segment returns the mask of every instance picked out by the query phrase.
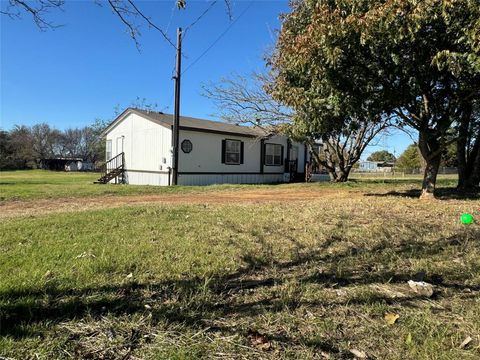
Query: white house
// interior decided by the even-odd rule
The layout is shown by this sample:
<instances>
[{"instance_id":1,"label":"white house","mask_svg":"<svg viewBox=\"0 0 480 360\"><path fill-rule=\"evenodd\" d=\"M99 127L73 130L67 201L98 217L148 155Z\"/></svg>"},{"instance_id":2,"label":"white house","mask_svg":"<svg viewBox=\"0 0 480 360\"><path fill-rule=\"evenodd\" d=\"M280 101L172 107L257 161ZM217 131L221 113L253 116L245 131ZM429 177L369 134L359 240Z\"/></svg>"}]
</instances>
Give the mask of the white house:
<instances>
[{"instance_id":1,"label":"white house","mask_svg":"<svg viewBox=\"0 0 480 360\"><path fill-rule=\"evenodd\" d=\"M181 116L179 124L179 140L177 181L178 185L202 185L228 183L275 183L304 178L305 166L308 155L304 144L293 142L284 136L267 136L265 132L257 127L249 127ZM103 132L106 139L106 147L107 169L99 182L122 182L130 184L157 185L172 185L173 149L173 116L157 112L128 108L113 121Z\"/></svg>"}]
</instances>

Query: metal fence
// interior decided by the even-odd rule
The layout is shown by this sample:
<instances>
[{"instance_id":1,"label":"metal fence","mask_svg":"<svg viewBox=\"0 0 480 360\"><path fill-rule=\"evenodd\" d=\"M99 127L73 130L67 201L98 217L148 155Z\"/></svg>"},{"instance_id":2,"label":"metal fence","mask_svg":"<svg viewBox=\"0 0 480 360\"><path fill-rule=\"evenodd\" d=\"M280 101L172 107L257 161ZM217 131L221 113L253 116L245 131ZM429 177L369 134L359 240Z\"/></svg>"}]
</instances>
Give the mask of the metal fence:
<instances>
[{"instance_id":1,"label":"metal fence","mask_svg":"<svg viewBox=\"0 0 480 360\"><path fill-rule=\"evenodd\" d=\"M361 171L358 169L353 169L351 174L360 177L393 177L413 175L422 175L424 170L420 168L384 168L376 171ZM451 167L440 167L438 174L443 175L452 175L458 173L457 168Z\"/></svg>"}]
</instances>

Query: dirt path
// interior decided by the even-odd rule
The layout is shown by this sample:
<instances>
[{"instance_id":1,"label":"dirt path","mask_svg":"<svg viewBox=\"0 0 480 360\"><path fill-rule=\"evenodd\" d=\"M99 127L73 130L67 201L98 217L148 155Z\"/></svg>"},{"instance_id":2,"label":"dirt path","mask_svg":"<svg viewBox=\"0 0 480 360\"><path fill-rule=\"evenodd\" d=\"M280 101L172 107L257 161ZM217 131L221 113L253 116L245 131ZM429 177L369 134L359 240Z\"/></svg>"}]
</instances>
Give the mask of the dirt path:
<instances>
[{"instance_id":1,"label":"dirt path","mask_svg":"<svg viewBox=\"0 0 480 360\"><path fill-rule=\"evenodd\" d=\"M205 193L175 194L147 195L117 196L106 196L74 198L43 199L24 201L9 201L4 203L0 203L0 219L24 216L39 215L53 213L71 212L82 211L91 209L112 208L127 205L162 203L167 204L224 204L280 202L301 201L306 201L320 199L333 196L339 197L352 195L345 191L331 190L310 190L282 189L262 190L244 190L209 192Z\"/></svg>"}]
</instances>

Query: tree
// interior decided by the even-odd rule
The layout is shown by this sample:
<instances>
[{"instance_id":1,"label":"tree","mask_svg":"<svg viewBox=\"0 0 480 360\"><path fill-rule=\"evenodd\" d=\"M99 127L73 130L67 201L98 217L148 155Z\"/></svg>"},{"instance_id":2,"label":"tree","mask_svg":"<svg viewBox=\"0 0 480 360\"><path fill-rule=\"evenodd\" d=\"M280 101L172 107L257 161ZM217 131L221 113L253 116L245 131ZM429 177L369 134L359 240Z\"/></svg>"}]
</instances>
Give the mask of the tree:
<instances>
[{"instance_id":1,"label":"tree","mask_svg":"<svg viewBox=\"0 0 480 360\"><path fill-rule=\"evenodd\" d=\"M360 46L348 48L353 52L349 55L349 62L342 65L337 61L339 54L332 44L323 42L333 33L340 34L339 29L333 29L330 20L335 20L330 17L315 13L320 7L313 1L297 1L292 4L292 13L284 16L282 29L274 51L269 61L274 80L267 91L279 102L294 109L295 113L293 120L295 127L303 130L307 138L322 139L324 144L325 160L324 164L334 181L346 181L351 169L365 148L376 135L391 125L390 114L384 111L384 107L376 93L372 91L369 74L351 69L353 59L362 56ZM356 93L350 93L348 89L350 83L357 86ZM370 94L370 96L358 96L358 94Z\"/></svg>"},{"instance_id":2,"label":"tree","mask_svg":"<svg viewBox=\"0 0 480 360\"><path fill-rule=\"evenodd\" d=\"M400 170L407 171L421 168L421 156L419 152L418 145L416 144L410 144L407 148L398 158L395 165Z\"/></svg>"},{"instance_id":3,"label":"tree","mask_svg":"<svg viewBox=\"0 0 480 360\"><path fill-rule=\"evenodd\" d=\"M98 0L91 0L102 8L105 1L112 12L122 23L125 27L129 35L135 43L138 50L140 45L139 38L141 34L140 29L141 24L147 25L149 29L159 32L166 42L174 48L176 47L165 31L148 16L139 6L140 1L132 0L108 0L104 1ZM51 11L64 11L65 0L9 0L1 10L0 14L7 16L13 19L20 19L24 13L31 16L34 22L40 30L44 31L60 27L62 25L55 24L47 19L48 15ZM185 9L187 5L187 0L173 0L179 9ZM226 7L228 16L232 19L232 9L230 0L223 0ZM213 1L211 5L198 17L194 23L200 19L218 1Z\"/></svg>"},{"instance_id":4,"label":"tree","mask_svg":"<svg viewBox=\"0 0 480 360\"><path fill-rule=\"evenodd\" d=\"M367 159L367 161L382 162L391 162L396 160L395 156L389 152L385 150L380 150L382 151L377 151L372 153Z\"/></svg>"},{"instance_id":5,"label":"tree","mask_svg":"<svg viewBox=\"0 0 480 360\"><path fill-rule=\"evenodd\" d=\"M447 147L442 154L442 158L441 165L443 167L450 167L452 168L457 167L458 162L457 161L457 154L456 143L452 143L447 146Z\"/></svg>"},{"instance_id":6,"label":"tree","mask_svg":"<svg viewBox=\"0 0 480 360\"><path fill-rule=\"evenodd\" d=\"M30 130L30 133L32 145L33 153L36 160L39 160L59 156L63 156L64 152L64 145L61 140L62 139L62 135L60 131L52 128L46 123L35 124Z\"/></svg>"},{"instance_id":7,"label":"tree","mask_svg":"<svg viewBox=\"0 0 480 360\"><path fill-rule=\"evenodd\" d=\"M227 122L241 124L273 128L280 130L283 124L290 124L293 117L293 111L272 98L265 90L273 80L267 74L253 73L246 77L241 75L233 75L229 78L224 78L216 83L211 82L203 86L203 95L213 100L219 111L218 116Z\"/></svg>"},{"instance_id":8,"label":"tree","mask_svg":"<svg viewBox=\"0 0 480 360\"><path fill-rule=\"evenodd\" d=\"M311 114L310 121L324 128L332 125L332 121L322 116L322 112L327 111L366 115L358 118L372 121L375 117L371 115L381 111L385 115L395 115L400 125L408 125L418 131L418 145L426 163L422 188L422 197L428 197L433 195L442 153L451 141L451 129L473 101L479 97L480 85L480 65L478 31L480 9L476 0L392 0L387 2L375 0L351 1L338 0L324 1L305 0L294 2L291 13L284 16L282 29L271 62L275 77L274 96L297 109L304 108Z\"/></svg>"},{"instance_id":9,"label":"tree","mask_svg":"<svg viewBox=\"0 0 480 360\"><path fill-rule=\"evenodd\" d=\"M343 117L344 128L332 128L328 131L314 126L308 120L308 114L298 115L291 109L273 98L267 91L272 85L273 79L267 74L255 73L248 77L238 76L222 79L218 84L211 83L203 87L205 95L214 101L220 111L219 116L227 122L258 126L264 129L266 134L283 133L298 141L307 143L316 163L323 166L329 173L331 180L337 182L347 181L352 168L359 159L365 148L376 135L390 124L387 118L376 122L362 122L353 117ZM322 142L320 152L314 151L318 141Z\"/></svg>"},{"instance_id":10,"label":"tree","mask_svg":"<svg viewBox=\"0 0 480 360\"><path fill-rule=\"evenodd\" d=\"M0 164L0 169L22 169L35 167L34 155L33 150L31 132L29 128L25 126L15 126L10 132L3 131L1 132Z\"/></svg>"},{"instance_id":11,"label":"tree","mask_svg":"<svg viewBox=\"0 0 480 360\"><path fill-rule=\"evenodd\" d=\"M457 131L456 154L456 165L458 169L458 189L462 190L466 190L480 187L480 105L477 103L470 107L468 107L461 117L456 130ZM454 151L448 151L452 153Z\"/></svg>"},{"instance_id":12,"label":"tree","mask_svg":"<svg viewBox=\"0 0 480 360\"><path fill-rule=\"evenodd\" d=\"M377 121L366 121L355 118L345 117L341 120L342 128L323 132L312 129L308 127L308 116L303 118L296 118L292 124L291 129L292 137L308 144L315 162L321 165L328 171L331 181L336 182L346 182L354 165L359 161L361 156L365 149L378 134L390 126L390 119L384 119ZM315 144L319 139L321 143L321 147L319 152L312 151Z\"/></svg>"},{"instance_id":13,"label":"tree","mask_svg":"<svg viewBox=\"0 0 480 360\"><path fill-rule=\"evenodd\" d=\"M0 131L0 169L10 169L15 168L12 161L12 157L14 153L13 148L12 150L10 135L7 131L1 130Z\"/></svg>"},{"instance_id":14,"label":"tree","mask_svg":"<svg viewBox=\"0 0 480 360\"><path fill-rule=\"evenodd\" d=\"M105 161L105 146L101 134L104 129L108 125L106 121L96 119L92 125L81 128L67 129L61 133L60 141L63 151L61 155L65 157L77 158L94 163Z\"/></svg>"},{"instance_id":15,"label":"tree","mask_svg":"<svg viewBox=\"0 0 480 360\"><path fill-rule=\"evenodd\" d=\"M108 125L108 121L100 119L96 119L93 125L89 127L90 132L89 133L89 137L87 143L87 147L90 160L94 163L101 162L105 162L105 144L104 140L101 135L103 131Z\"/></svg>"}]
</instances>

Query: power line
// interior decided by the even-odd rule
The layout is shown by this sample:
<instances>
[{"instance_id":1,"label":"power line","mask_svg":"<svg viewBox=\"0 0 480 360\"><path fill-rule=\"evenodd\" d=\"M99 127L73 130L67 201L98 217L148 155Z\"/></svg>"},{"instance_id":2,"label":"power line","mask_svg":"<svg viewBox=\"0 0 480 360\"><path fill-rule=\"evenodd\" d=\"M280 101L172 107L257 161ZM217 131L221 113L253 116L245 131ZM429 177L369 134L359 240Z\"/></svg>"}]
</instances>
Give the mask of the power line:
<instances>
[{"instance_id":1,"label":"power line","mask_svg":"<svg viewBox=\"0 0 480 360\"><path fill-rule=\"evenodd\" d=\"M210 3L210 4L198 18L185 28L184 32L183 33L183 38L185 39L186 34L188 30L192 27L203 17L207 14L210 10L217 2L217 0L215 0Z\"/></svg>"},{"instance_id":2,"label":"power line","mask_svg":"<svg viewBox=\"0 0 480 360\"><path fill-rule=\"evenodd\" d=\"M144 15L138 8L134 3L132 0L128 0L128 2L133 8L136 12L139 15L146 21L148 25L159 31L164 38L172 47L176 49L176 47L165 32L155 24L151 21L151 19Z\"/></svg>"},{"instance_id":3,"label":"power line","mask_svg":"<svg viewBox=\"0 0 480 360\"><path fill-rule=\"evenodd\" d=\"M176 7L176 2L171 2L173 3L172 6L170 18L166 28L165 33L168 33L174 14L174 11Z\"/></svg>"},{"instance_id":4,"label":"power line","mask_svg":"<svg viewBox=\"0 0 480 360\"><path fill-rule=\"evenodd\" d=\"M184 71L183 69L182 75L192 67L210 50L218 43L221 39L233 26L249 9L253 4L255 2L252 0L249 4L237 18L231 22L229 26L222 32L210 46L206 48L206 50L201 53Z\"/></svg>"}]
</instances>

